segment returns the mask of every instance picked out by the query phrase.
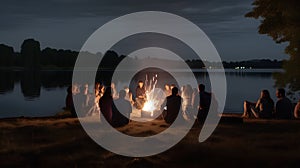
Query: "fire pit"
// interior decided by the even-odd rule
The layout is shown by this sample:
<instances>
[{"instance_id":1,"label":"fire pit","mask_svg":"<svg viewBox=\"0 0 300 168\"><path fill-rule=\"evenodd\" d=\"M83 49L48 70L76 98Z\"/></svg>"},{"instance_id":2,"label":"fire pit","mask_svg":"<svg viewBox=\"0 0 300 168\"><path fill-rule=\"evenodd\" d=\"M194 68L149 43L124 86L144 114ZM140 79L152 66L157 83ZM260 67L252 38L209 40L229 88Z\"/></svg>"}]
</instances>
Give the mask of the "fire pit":
<instances>
[{"instance_id":1,"label":"fire pit","mask_svg":"<svg viewBox=\"0 0 300 168\"><path fill-rule=\"evenodd\" d=\"M155 118L159 117L159 116L161 113L160 109L161 101L159 100L151 99L147 101L146 101L141 111L141 117L148 118ZM152 94L154 94L153 92Z\"/></svg>"},{"instance_id":2,"label":"fire pit","mask_svg":"<svg viewBox=\"0 0 300 168\"><path fill-rule=\"evenodd\" d=\"M161 111L160 110L156 110L152 112L141 110L141 117L144 118L153 118L153 119L157 118L161 115Z\"/></svg>"}]
</instances>

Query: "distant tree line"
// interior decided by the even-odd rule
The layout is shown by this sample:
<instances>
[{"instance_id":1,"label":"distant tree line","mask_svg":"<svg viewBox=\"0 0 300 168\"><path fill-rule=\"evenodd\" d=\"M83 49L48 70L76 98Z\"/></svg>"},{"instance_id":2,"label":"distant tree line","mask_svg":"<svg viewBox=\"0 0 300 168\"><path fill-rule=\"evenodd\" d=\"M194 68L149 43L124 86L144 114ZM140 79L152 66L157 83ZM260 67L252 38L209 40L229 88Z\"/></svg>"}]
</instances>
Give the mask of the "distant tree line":
<instances>
[{"instance_id":1,"label":"distant tree line","mask_svg":"<svg viewBox=\"0 0 300 168\"><path fill-rule=\"evenodd\" d=\"M0 66L3 67L9 67L14 65L15 55L13 48L3 44L0 44Z\"/></svg>"},{"instance_id":2,"label":"distant tree line","mask_svg":"<svg viewBox=\"0 0 300 168\"><path fill-rule=\"evenodd\" d=\"M64 50L60 49L60 50L48 48L46 48L42 50L40 48L40 43L37 41L33 39L27 39L22 43L20 52L14 52L14 49L12 47L2 44L0 44L0 66L3 67L12 67L12 66L28 68L32 69L36 69L42 67L73 67L77 58L78 52L69 50Z\"/></svg>"},{"instance_id":3,"label":"distant tree line","mask_svg":"<svg viewBox=\"0 0 300 168\"><path fill-rule=\"evenodd\" d=\"M74 67L79 52L75 51L59 49L47 48L41 50L39 42L33 39L26 39L22 44L20 53L13 51L15 50L11 47L0 43L0 67L23 67L27 69L35 69L51 67L50 68L56 67L59 68L70 68ZM281 68L283 61L264 59L260 60L239 61L233 62L228 62L224 61L223 64L224 68L233 68L237 67L254 68L263 68L267 69L272 68ZM123 55L119 55L114 51L107 51L104 55L99 67L109 69L115 69L120 62L127 56ZM200 60L186 60L186 62L190 68L208 68L204 65L214 67L219 64L208 62L204 62ZM91 58L97 56L102 53L93 54L89 53L84 53ZM166 59L162 61L167 61Z\"/></svg>"},{"instance_id":4,"label":"distant tree line","mask_svg":"<svg viewBox=\"0 0 300 168\"><path fill-rule=\"evenodd\" d=\"M250 68L255 69L277 69L282 68L283 61L274 60L266 59L255 59L257 60L238 61L233 61L229 62L223 61L222 63L224 68L231 69L233 69L237 67L244 67L248 69ZM200 60L187 60L186 63L192 68L210 68L205 66L208 66L218 68L219 64L218 63L210 62L204 62Z\"/></svg>"},{"instance_id":5,"label":"distant tree line","mask_svg":"<svg viewBox=\"0 0 300 168\"><path fill-rule=\"evenodd\" d=\"M224 61L223 64L224 68L230 68L241 67L257 69L275 69L282 68L283 61L279 61L275 59L276 60L264 59L260 59L258 60L250 60L246 61L228 62Z\"/></svg>"}]
</instances>

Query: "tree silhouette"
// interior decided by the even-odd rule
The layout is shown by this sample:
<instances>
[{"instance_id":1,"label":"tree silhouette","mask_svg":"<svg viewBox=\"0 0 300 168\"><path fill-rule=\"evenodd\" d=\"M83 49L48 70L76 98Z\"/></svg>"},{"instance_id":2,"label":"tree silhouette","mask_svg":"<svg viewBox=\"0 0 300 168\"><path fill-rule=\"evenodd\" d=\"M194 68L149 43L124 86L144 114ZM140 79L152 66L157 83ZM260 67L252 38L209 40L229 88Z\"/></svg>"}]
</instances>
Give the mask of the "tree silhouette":
<instances>
[{"instance_id":1,"label":"tree silhouette","mask_svg":"<svg viewBox=\"0 0 300 168\"><path fill-rule=\"evenodd\" d=\"M22 43L21 50L21 54L23 61L24 68L29 69L36 69L40 67L40 52L41 54L40 44L39 42L34 40L35 39L27 39Z\"/></svg>"},{"instance_id":2,"label":"tree silhouette","mask_svg":"<svg viewBox=\"0 0 300 168\"><path fill-rule=\"evenodd\" d=\"M73 51L69 50L65 50L61 49L58 50L47 47L41 51L41 63L43 66L47 66L66 67L73 67L75 63L77 58L78 52Z\"/></svg>"},{"instance_id":3,"label":"tree silhouette","mask_svg":"<svg viewBox=\"0 0 300 168\"><path fill-rule=\"evenodd\" d=\"M14 52L13 48L3 44L0 44L0 66L4 67L8 67L13 66L14 62Z\"/></svg>"},{"instance_id":4,"label":"tree silhouette","mask_svg":"<svg viewBox=\"0 0 300 168\"><path fill-rule=\"evenodd\" d=\"M251 12L248 13L244 16L262 20L258 32L261 34L266 34L269 36L271 36L276 43L288 43L287 47L285 48L285 52L290 56L290 60L284 62L283 67L285 71L284 73L275 73L274 77L276 81L276 86L284 87L287 86L291 93L300 90L300 74L299 70L300 62L300 55L299 51L300 43L300 14L299 10L300 2L299 0L288 0L284 1L280 0L255 0L253 4L254 6Z\"/></svg>"}]
</instances>

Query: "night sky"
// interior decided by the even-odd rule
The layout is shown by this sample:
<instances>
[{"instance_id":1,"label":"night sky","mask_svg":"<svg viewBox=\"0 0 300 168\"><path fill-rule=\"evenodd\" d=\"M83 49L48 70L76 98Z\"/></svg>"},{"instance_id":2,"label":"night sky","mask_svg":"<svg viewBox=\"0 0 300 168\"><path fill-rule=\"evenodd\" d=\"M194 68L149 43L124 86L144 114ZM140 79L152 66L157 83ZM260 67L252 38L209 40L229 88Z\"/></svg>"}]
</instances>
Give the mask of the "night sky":
<instances>
[{"instance_id":1,"label":"night sky","mask_svg":"<svg viewBox=\"0 0 300 168\"><path fill-rule=\"evenodd\" d=\"M186 1L180 0L142 0L133 0L129 1L121 0L111 0L107 1L95 0L10 0L8 1L1 1L0 9L1 13L0 18L0 43L6 44L14 47L15 51L19 51L22 43L24 39L31 38L40 41L42 49L46 47L79 50L83 44L92 33L102 25L110 20L128 13L147 10L162 11L176 14L186 18L198 25L209 37L216 47L222 59L226 61L239 60L262 59L266 58L275 59L287 59L288 57L284 52L285 44L276 44L269 36L257 34L257 28L259 25L259 21L249 18L243 16L252 9L251 4L253 0L190 0Z\"/></svg>"}]
</instances>

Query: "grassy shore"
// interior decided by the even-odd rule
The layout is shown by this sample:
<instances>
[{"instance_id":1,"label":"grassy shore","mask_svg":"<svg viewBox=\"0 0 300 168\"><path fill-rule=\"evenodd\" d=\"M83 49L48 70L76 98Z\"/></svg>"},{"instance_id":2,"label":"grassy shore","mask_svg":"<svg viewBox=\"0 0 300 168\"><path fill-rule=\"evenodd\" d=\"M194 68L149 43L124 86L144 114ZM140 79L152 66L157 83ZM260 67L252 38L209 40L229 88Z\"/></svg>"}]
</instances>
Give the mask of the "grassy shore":
<instances>
[{"instance_id":1,"label":"grassy shore","mask_svg":"<svg viewBox=\"0 0 300 168\"><path fill-rule=\"evenodd\" d=\"M181 142L170 149L158 155L144 158L135 158L120 156L110 152L97 145L84 131L79 123L78 119L68 118L16 118L12 119L0 119L0 166L3 167L167 167L258 167L300 167L300 120L294 120L289 121L279 120L262 120L252 119L246 120L242 123L235 123L223 122L219 124L217 128L209 139L203 143L198 143L198 136L201 128L199 124L195 124L189 133ZM156 120L152 122L133 122L119 130L127 134L137 136L147 136L161 131L168 126L161 120Z\"/></svg>"}]
</instances>

